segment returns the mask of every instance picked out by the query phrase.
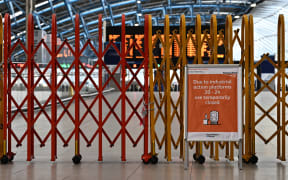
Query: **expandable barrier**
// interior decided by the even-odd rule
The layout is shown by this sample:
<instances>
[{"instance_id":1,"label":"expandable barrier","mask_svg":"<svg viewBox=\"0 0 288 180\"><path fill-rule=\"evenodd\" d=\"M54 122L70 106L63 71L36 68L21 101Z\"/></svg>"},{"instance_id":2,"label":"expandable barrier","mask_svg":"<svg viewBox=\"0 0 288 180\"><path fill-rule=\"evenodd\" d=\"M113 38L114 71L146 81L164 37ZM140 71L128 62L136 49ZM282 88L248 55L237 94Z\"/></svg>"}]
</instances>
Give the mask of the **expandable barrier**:
<instances>
[{"instance_id":1,"label":"expandable barrier","mask_svg":"<svg viewBox=\"0 0 288 180\"><path fill-rule=\"evenodd\" d=\"M259 137L266 145L277 137L277 158L283 161L286 160L285 153L286 149L285 144L288 133L286 129L288 122L285 118L286 100L285 80L288 76L285 71L288 65L285 61L285 29L284 16L280 14L278 22L278 53L276 63L265 54L256 64L254 60L254 37L253 16L243 15L242 20L241 31L232 29L232 17L227 15L225 27L225 33L217 28L217 20L215 15L211 16L210 30L201 30L201 16L197 15L195 21L195 29L186 29L185 15L181 16L179 30L170 31L169 16L165 15L164 32L158 31L152 35L152 21L149 15L145 15L144 36L144 52L135 40L129 47L125 47L125 15L122 16L121 47L119 50L112 40L106 47L102 47L102 38L98 39L99 47L97 51L90 39L80 47L80 35L79 16L75 15L75 48L66 39L61 45L57 44L57 28L56 15L52 15L51 34L51 48L42 39L38 44L34 44L34 33L33 16L29 15L28 23L27 42L26 46L19 39L15 43L11 43L11 27L10 16L6 13L4 29L4 57L2 62L0 78L0 107L4 111L0 111L0 149L1 161L5 163L13 159L12 145L21 146L24 142L27 143L27 161L31 161L34 157L34 138L40 142L40 147L44 147L50 137L51 143L51 162L57 158L57 141L61 141L66 148L74 137L75 150L74 163L79 163L81 159L80 146L80 141L86 142L87 148L91 146L98 135L98 160L103 161L103 139L107 140L111 147L121 138L121 160L126 161L126 137L135 147L143 137L144 149L142 159L144 163L153 162L158 163L156 145L160 149L165 145L165 157L171 162L172 147L179 150L179 157L184 159L184 126L183 122L184 100L184 68L188 61L186 56L189 41L195 49L195 53L192 64L204 64L233 63L233 49L238 43L241 50L240 64L243 68L243 130L244 134L243 145L243 158L245 162L256 163L258 159L256 155L255 142L255 137ZM238 142L191 142L190 148L195 147L194 159L203 164L203 147L210 151L210 157L219 160L219 149L225 149L225 157L230 160L234 160L234 148L238 148ZM125 59L128 53L134 46L145 59L137 70L133 71ZM275 68L276 72L266 83L255 71L266 59ZM41 46L47 50L51 59L45 69L40 69L33 58ZM103 58L107 51L111 47L115 49L121 60L112 71L104 62ZM65 46L72 54L74 60L68 69L62 68L56 58ZM81 61L80 57L87 47L99 58L89 70ZM45 81L51 92L42 103L34 92L40 81ZM276 100L268 109L263 107L256 99L265 93L264 88L275 96ZM57 92L65 80L73 92L72 99L64 103ZM264 133L256 128L267 118L276 126L276 130L266 139ZM25 56L25 63L20 69L15 67L11 58L16 49L23 49ZM88 104L81 92L88 80L98 92ZM15 98L12 90L18 80L27 89L26 93L19 102ZM110 83L114 84L119 95L113 102L109 102L104 93ZM141 89L139 99L135 101L130 99L127 92L135 81ZM143 126L136 137L132 136L127 127L133 121L139 121ZM39 134L37 123L43 120L43 116L48 129L46 134ZM219 62L218 53L218 43L223 43L225 50L224 62ZM66 136L59 124L69 122L73 129ZM113 123L119 130L113 135L109 134L105 126L108 123ZM205 63L202 57L202 49L205 44L210 50L209 59ZM153 53L153 49L158 42L163 48L163 54L157 57ZM95 122L96 128L89 132L84 130L84 124L88 121ZM27 128L19 130L14 124L15 119L22 120ZM148 115L150 120L151 154L148 153ZM176 50L178 55L177 60L172 61L170 53L173 45L177 46ZM102 16L100 15L98 21L98 37L102 37ZM145 74L144 84L136 77L143 69ZM130 71L133 77L129 82L124 82L126 71ZM172 92L171 87L174 81L179 85L179 92ZM2 18L0 18L0 49L2 45ZM255 80L259 81L263 86L255 92ZM103 80L103 73L104 69L110 75L106 81ZM277 85L275 90L268 85L275 80ZM117 81L116 75L119 70L122 81ZM96 71L99 77L97 82L92 76ZM277 112L276 118L271 115L275 108ZM86 77L80 81L80 72ZM263 112L262 116L258 117L256 112ZM69 77L70 73L75 73L74 78ZM120 111L115 110L121 105ZM12 107L16 108L16 111L12 111ZM165 129L162 134L160 129ZM46 77L48 72L50 78Z\"/></svg>"},{"instance_id":2,"label":"expandable barrier","mask_svg":"<svg viewBox=\"0 0 288 180\"><path fill-rule=\"evenodd\" d=\"M5 14L4 37L4 99L4 118L3 125L4 129L3 146L3 153L2 162L6 163L13 159L12 144L16 141L16 147L22 146L23 142L27 142L27 161L31 161L35 155L35 140L39 141L41 147L45 146L48 140L51 139L51 161L55 161L57 157L57 141L61 141L64 147L69 145L74 137L75 151L73 162L77 164L81 161L80 142L86 143L87 147L91 146L98 136L98 160L103 161L103 138L107 140L112 148L116 142L121 140L121 160L126 162L126 138L131 141L134 147L143 139L144 147L142 159L144 162L148 162L150 158L148 151L148 113L144 113L148 108L148 20L148 16L145 16L144 37L144 49L139 48L141 47L135 40L132 45L126 48L125 45L125 16L122 14L121 45L119 50L112 40L105 48L102 45L102 15L99 15L98 22L98 50L96 50L91 40L89 40L80 48L80 22L78 13L75 17L75 44L71 44L66 40L60 44L57 43L57 23L55 14L52 15L51 34L51 48L47 45L43 39L37 44L34 44L34 26L32 13L29 16L28 23L27 42L26 47L20 39L13 44L11 42L11 27L9 14ZM125 58L132 47L135 47L144 58L143 62L135 72L131 68L126 61ZM109 48L114 48L121 60L112 71L104 62L104 56ZM42 45L50 55L50 61L44 69L40 69L35 61L35 55ZM62 68L57 59L60 52L65 47L72 53L74 60L68 69ZM90 69L84 66L80 59L82 53L89 47L98 59ZM64 103L57 92L65 80L72 87L73 95L70 101ZM26 60L23 67L19 69L15 67L12 61L12 55L17 48L23 49ZM41 80L47 83L50 92L44 102L40 102L39 97L36 96L35 89ZM84 88L85 83L89 81L97 91L97 93L90 102L86 101L80 93ZM24 85L27 91L21 100L17 101L13 93L12 88L18 80ZM140 99L131 99L126 92L133 81L139 85L143 91L139 92ZM118 95L113 103L109 98L103 94L109 83L113 83L116 87ZM143 125L133 135L128 128L132 121ZM107 122L112 123L116 133L111 135L107 130ZM137 76L142 69L145 73L144 84L141 83ZM24 123L24 129L20 129L14 126L15 119ZM127 82L125 82L126 71L130 71L133 77ZM46 130L43 135L43 129L36 125L40 121L45 126ZM104 69L108 73L109 77L105 82L103 78ZM91 124L90 130L83 130L86 122ZM117 71L120 71L121 81L115 79ZM98 80L91 76L96 72L98 76ZM80 81L80 73L86 77ZM11 111L12 105L16 107L16 111ZM34 106L39 106L36 112ZM70 130L64 127L69 125ZM12 77L12 72L17 76ZM93 124L97 127L92 129ZM40 76L33 76L38 73ZM74 77L70 75L75 73ZM27 111L23 110L25 106ZM23 76L26 72L27 76Z\"/></svg>"},{"instance_id":3,"label":"expandable barrier","mask_svg":"<svg viewBox=\"0 0 288 180\"><path fill-rule=\"evenodd\" d=\"M151 155L156 157L155 144L161 149L165 142L165 157L171 162L171 143L176 150L180 145L180 158L183 158L183 112L184 68L187 62L186 55L187 43L191 41L195 50L195 55L192 63L197 64L203 64L202 54L202 48L206 42L211 51L210 58L206 63L213 64L218 64L218 43L223 42L225 49L225 57L223 63L233 63L233 48L238 41L242 54L240 62L243 66L245 76L243 84L244 91L243 92L243 100L247 105L250 101L249 88L250 87L249 80L249 59L251 58L249 49L253 48L253 43L251 46L248 34L253 34L253 29L249 31L248 22L248 17L244 14L242 21L241 38L239 35L239 29L233 32L232 27L232 18L229 14L226 19L225 32L225 37L223 30L217 31L217 20L215 15L211 16L210 30L201 30L201 19L200 15L196 15L195 30L191 29L186 31L185 15L181 16L179 32L180 39L176 36L177 30L169 32L169 16L165 16L164 33L164 40L161 36L161 32L158 31L150 47L154 48L157 41L160 41L164 50L164 54L159 68L151 48L150 51L150 84L154 84L150 88L150 106L151 112L150 116L151 122ZM233 160L234 156L234 147L238 148L238 143L234 142L229 143L227 142L195 142L190 144L191 149L196 145L196 152L193 157L196 159L202 159L203 147L210 150L210 157L219 160L219 147L225 150L226 158ZM169 52L174 41L179 47L179 59L173 65ZM177 96L170 91L170 83L176 78L180 86L180 91ZM162 120L165 131L164 136L159 136L155 125ZM245 126L250 126L250 115L249 106L245 106ZM171 128L172 121L179 123L178 136L174 137ZM246 136L245 140L246 148L250 148L251 141L250 136ZM154 86L162 87L162 83L164 89L157 92L153 92ZM152 72L154 67L156 70L156 75ZM250 128L244 128L246 134ZM152 35L148 38L152 40ZM173 129L176 129L174 125Z\"/></svg>"},{"instance_id":4,"label":"expandable barrier","mask_svg":"<svg viewBox=\"0 0 288 180\"><path fill-rule=\"evenodd\" d=\"M287 75L285 70L287 67L287 63L285 63L285 29L284 16L280 14L278 19L277 46L277 61L273 61L268 55L269 54L264 54L260 60L256 63L252 62L250 64L251 73L250 78L251 85L250 89L251 93L251 139L251 147L247 154L252 154L252 161L255 160L255 152L256 154L255 145L255 135L266 144L270 143L276 137L277 149L277 158L283 161L287 160L286 159L285 154L285 149L286 135L288 134L286 129L287 125L286 116L286 109L287 105L286 101L287 91L285 87L285 81L288 76ZM257 68L259 68L264 61L268 61L270 65L276 71L269 79L265 79L259 75L255 72ZM266 105L266 107L262 104L258 103L257 98L262 96L269 97L267 93L272 94L271 104ZM261 122L270 122L273 124L268 128L267 126L268 131L263 130L263 124L261 128ZM255 86L256 88L255 80L257 80L261 83L261 87L257 88L254 92ZM272 82L277 82L277 85L271 87ZM273 110L276 110L276 113L273 113ZM253 43L253 39L251 39L251 43ZM256 114L263 114L257 116ZM253 25L253 22L249 23Z\"/></svg>"}]
</instances>

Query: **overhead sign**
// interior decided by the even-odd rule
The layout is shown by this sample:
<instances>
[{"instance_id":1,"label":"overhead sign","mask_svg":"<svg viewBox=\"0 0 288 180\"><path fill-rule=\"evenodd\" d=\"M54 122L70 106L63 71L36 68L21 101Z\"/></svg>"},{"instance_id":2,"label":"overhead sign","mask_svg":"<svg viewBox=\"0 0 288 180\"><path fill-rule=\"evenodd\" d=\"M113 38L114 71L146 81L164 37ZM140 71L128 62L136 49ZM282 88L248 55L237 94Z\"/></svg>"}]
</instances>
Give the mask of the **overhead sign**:
<instances>
[{"instance_id":1,"label":"overhead sign","mask_svg":"<svg viewBox=\"0 0 288 180\"><path fill-rule=\"evenodd\" d=\"M186 88L187 103L186 116L187 134L188 141L237 141L242 138L242 121L241 102L242 93L241 68L237 65L209 65L196 65L188 66L186 73Z\"/></svg>"}]
</instances>

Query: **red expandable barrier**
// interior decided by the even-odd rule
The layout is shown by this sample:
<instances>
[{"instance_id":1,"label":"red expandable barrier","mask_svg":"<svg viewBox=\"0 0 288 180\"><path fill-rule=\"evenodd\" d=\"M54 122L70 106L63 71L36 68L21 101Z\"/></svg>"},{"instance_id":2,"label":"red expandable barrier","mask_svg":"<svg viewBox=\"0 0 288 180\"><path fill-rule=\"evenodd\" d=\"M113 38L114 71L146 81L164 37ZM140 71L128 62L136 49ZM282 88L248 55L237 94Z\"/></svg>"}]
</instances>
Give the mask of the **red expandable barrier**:
<instances>
[{"instance_id":1,"label":"red expandable barrier","mask_svg":"<svg viewBox=\"0 0 288 180\"><path fill-rule=\"evenodd\" d=\"M61 141L64 147L68 146L71 139L75 138L75 153L73 159L74 163L79 163L82 157L80 151L80 141L86 142L87 147L90 147L98 135L98 160L103 161L103 138L107 140L111 147L115 144L117 140L121 140L121 160L126 162L126 137L135 147L143 137L144 147L143 154L141 159L146 162L151 158L148 152L148 113L141 113L144 103L144 111L148 111L148 51L148 16L145 16L144 33L144 53L139 44L135 40L127 49L125 41L125 16L122 14L121 41L121 49L117 48L116 44L112 40L104 49L102 39L102 15L98 15L98 50L96 49L91 40L87 40L81 48L80 39L80 19L78 13L75 17L75 43L72 47L66 39L60 44L57 43L57 23L55 14L52 15L51 32L51 47L48 46L43 39L34 46L34 26L32 13L29 16L28 23L27 40L26 47L19 38L15 43L11 44L11 24L9 14L5 14L4 37L4 98L4 113L4 128L4 142L8 144L4 154L13 160L12 143L16 143L16 147L21 146L25 139L27 142L27 161L31 161L35 157L34 148L34 139L39 141L40 147L44 147L50 137L51 141L51 161L55 161L57 157L57 139ZM133 71L126 59L129 52L133 47L145 58L137 70ZM57 59L57 57L64 46L68 48L74 57L73 62L67 70L62 67ZM120 62L116 65L114 70L110 70L104 61L104 56L107 52L109 48L114 48L120 58ZM40 47L45 47L51 59L44 69L39 68L34 58ZM93 53L98 58L94 65L89 69L81 62L80 58L86 48L90 48ZM136 103L127 96L127 92L133 81L137 83L143 91L140 100ZM48 86L51 92L44 102L40 101L35 94L36 88L39 84L43 80ZM98 93L91 100L90 105L83 97L81 91L89 80ZM64 102L57 93L64 81L68 83L74 93L70 100ZM104 94L104 91L112 81L121 95L111 104ZM23 50L26 60L19 70L12 61L12 56L18 48ZM19 101L15 100L12 89L19 80L28 93ZM58 124L64 120L64 116L67 116L73 125L73 129L65 138ZM119 130L115 136L109 136L109 133L104 126L113 115L116 120L115 123L119 126ZM135 119L144 125L142 131L134 137L127 128L128 124ZM39 133L35 125L41 116L45 116L49 124L48 131L45 135ZM90 138L87 134L92 132L87 132L80 127L84 122L89 121L96 123L97 127ZM26 128L20 132L11 124L20 116L25 122ZM144 70L144 84L141 83L138 77L141 70ZM116 72L120 70L121 81L119 83L115 78ZM125 82L127 72L132 73L132 78L127 82ZM98 71L98 83L91 75ZM103 78L103 71L108 72L108 77L105 82ZM121 112L114 111L117 105L121 106ZM98 100L98 105L97 112L92 110ZM75 74L74 78L68 77L72 70ZM104 114L104 106L108 108L108 113ZM57 73L62 73L63 77L57 77ZM50 72L50 81L46 74ZM12 102L16 110L12 110ZM16 75L12 77L12 72ZM24 77L24 72L28 75ZM40 75L35 77L35 73ZM131 112L127 111L131 108Z\"/></svg>"}]
</instances>

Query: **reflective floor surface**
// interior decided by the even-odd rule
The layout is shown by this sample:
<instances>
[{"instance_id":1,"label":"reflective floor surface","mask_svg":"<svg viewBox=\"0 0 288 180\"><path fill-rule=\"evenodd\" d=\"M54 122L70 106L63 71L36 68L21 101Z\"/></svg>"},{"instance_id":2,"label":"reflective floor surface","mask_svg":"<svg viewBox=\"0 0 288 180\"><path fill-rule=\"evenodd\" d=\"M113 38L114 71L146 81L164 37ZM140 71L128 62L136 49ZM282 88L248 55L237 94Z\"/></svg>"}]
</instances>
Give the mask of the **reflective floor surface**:
<instances>
[{"instance_id":1,"label":"reflective floor surface","mask_svg":"<svg viewBox=\"0 0 288 180\"><path fill-rule=\"evenodd\" d=\"M209 158L209 150L203 151L207 161L201 165L192 160L192 155L195 150L190 150L190 162L188 170L184 170L183 162L179 157L179 149L172 148L172 162L167 162L165 158L165 145L160 149L156 146L159 159L159 163L155 165L150 164L146 165L142 163L141 156L143 153L143 137L135 148L128 138L126 138L126 162L121 162L121 137L116 142L112 149L109 142L103 137L103 162L98 162L98 135L88 149L82 138L81 140L81 154L83 158L80 164L74 165L71 160L74 155L74 137L65 149L60 139L57 140L57 153L58 159L54 162L50 162L50 137L44 147L40 148L39 142L35 139L35 159L31 162L26 162L26 138L22 143L21 147L16 148L15 140L12 144L12 151L16 153L14 161L4 165L0 165L0 180L18 179L23 180L40 180L57 179L62 180L79 179L84 180L88 179L107 180L121 179L168 180L188 179L203 180L224 180L243 179L247 180L260 179L258 180L288 179L288 162L276 160L276 137L266 145L263 142L259 137L256 137L256 150L259 161L257 165L247 164L243 164L243 170L238 170L238 155L236 149L234 154L235 160L231 162L224 158L225 154L225 150L220 150L220 161L215 161ZM41 115L34 126L41 137L45 136L49 130L50 125L45 116ZM73 124L66 114L58 125L59 130L66 139L73 129ZM108 135L114 138L120 128L119 124L113 116L111 116L104 127ZM135 139L139 135L139 131L144 128L136 116L127 124L127 129ZM275 125L271 124L268 119L264 119L257 127L258 131L264 134L265 137L269 137L275 129ZM81 125L81 129L86 132L88 137L91 137L97 128L95 123L88 115ZM17 116L12 125L17 137L22 135L27 125L21 116ZM134 105L142 98L141 92L130 92L128 95ZM257 100L268 108L270 103L273 99L266 95L262 96L266 98L259 97ZM121 93L115 92L105 95L111 103L115 102ZM177 137L179 133L179 126L177 120L173 120L172 126L173 136ZM163 135L163 122L160 120L157 126L159 130L159 136ZM121 103L115 107L115 113L120 114ZM95 112L95 116L98 117L97 102L92 110ZM81 114L85 112L85 107L81 106ZM104 115L108 112L107 107L104 107ZM275 116L276 111L272 111L270 116ZM61 107L58 106L57 112L62 112ZM85 100L90 104L92 100L89 98ZM70 109L73 115L73 103ZM177 93L172 97L177 99ZM132 113L127 107L127 113ZM263 114L258 112L260 117ZM141 108L139 108L139 113L141 112ZM49 107L47 111L49 115Z\"/></svg>"}]
</instances>

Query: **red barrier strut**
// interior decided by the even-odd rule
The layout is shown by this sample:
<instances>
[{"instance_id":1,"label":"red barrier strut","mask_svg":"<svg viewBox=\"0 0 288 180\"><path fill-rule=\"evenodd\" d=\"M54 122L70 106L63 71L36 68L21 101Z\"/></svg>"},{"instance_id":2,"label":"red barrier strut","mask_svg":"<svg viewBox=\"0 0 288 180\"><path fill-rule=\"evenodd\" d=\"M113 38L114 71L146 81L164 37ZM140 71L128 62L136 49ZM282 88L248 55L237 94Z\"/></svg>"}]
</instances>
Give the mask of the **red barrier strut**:
<instances>
[{"instance_id":1,"label":"red barrier strut","mask_svg":"<svg viewBox=\"0 0 288 180\"><path fill-rule=\"evenodd\" d=\"M27 112L28 116L27 129L27 161L31 161L34 156L34 150L33 146L34 142L33 137L33 133L34 105L33 101L34 99L34 91L33 86L34 74L33 63L33 59L32 55L34 46L34 29L33 18L32 14L29 14L28 18L28 22L27 43L28 54L27 54L28 74L28 107Z\"/></svg>"},{"instance_id":2,"label":"red barrier strut","mask_svg":"<svg viewBox=\"0 0 288 180\"><path fill-rule=\"evenodd\" d=\"M7 98L6 98L8 95L7 85L8 69L8 52L10 49L10 43L8 43L8 33L10 26L10 17L8 13L6 13L4 19L5 17L4 30L4 74L3 91L4 95L3 96L3 112L4 110L3 117L3 156L1 159L1 163L5 164L8 163L7 146L7 105ZM8 110L8 114L9 116L9 112ZM11 112L10 110L10 114L11 116ZM10 35L9 37L11 37ZM10 41L11 43L11 40Z\"/></svg>"},{"instance_id":3,"label":"red barrier strut","mask_svg":"<svg viewBox=\"0 0 288 180\"><path fill-rule=\"evenodd\" d=\"M7 76L8 84L7 90L8 100L8 122L12 119L11 102L12 102L11 85L11 69L10 65L11 49L11 25L10 16L8 13L9 18L7 20L7 32L6 30L7 36L6 35L7 39L7 57L6 62L7 60L7 66L8 72ZM13 153L12 152L12 147L11 149L12 143L12 132L11 128L8 128L9 127L7 123L8 132L8 138L7 142L8 146L8 159L9 157L9 160ZM12 123L11 121L10 127L12 127Z\"/></svg>"},{"instance_id":4,"label":"red barrier strut","mask_svg":"<svg viewBox=\"0 0 288 180\"><path fill-rule=\"evenodd\" d=\"M148 94L149 90L148 83L149 75L148 71L149 53L149 38L148 31L149 29L148 22L149 15L145 15L144 34L144 74L145 72L144 81L144 106L146 113L145 112L144 123L144 153L142 156L142 160L144 163L148 163L152 156L149 154L148 153L148 112L148 103L149 105Z\"/></svg>"},{"instance_id":5,"label":"red barrier strut","mask_svg":"<svg viewBox=\"0 0 288 180\"><path fill-rule=\"evenodd\" d=\"M125 104L126 93L125 88L125 53L125 16L126 15L122 14L122 18L121 37L121 61L122 65L121 74L121 84L122 82L121 89L122 92L121 97L121 123L122 121L121 128L121 150L121 159L122 161L126 161L126 157L125 148L126 144L125 129L125 115L126 111Z\"/></svg>"},{"instance_id":6,"label":"red barrier strut","mask_svg":"<svg viewBox=\"0 0 288 180\"><path fill-rule=\"evenodd\" d=\"M98 49L99 57L99 68L98 72L99 76L99 86L98 84L99 91L98 89L99 93L98 97L99 99L99 117L98 121L99 123L98 127L99 133L99 154L98 161L102 161L103 160L102 151L102 134L103 130L102 113L102 98L103 94L102 77L102 67L103 61L102 56L103 58L102 45L102 14L100 14L98 18L98 28L99 32L98 36L99 42L99 51Z\"/></svg>"},{"instance_id":7,"label":"red barrier strut","mask_svg":"<svg viewBox=\"0 0 288 180\"><path fill-rule=\"evenodd\" d=\"M51 40L52 44L51 45L52 53L51 57L52 65L51 84L51 161L55 161L55 160L57 157L57 139L56 132L57 112L57 67L56 63L57 59L57 29L56 14L54 14L52 15Z\"/></svg>"},{"instance_id":8,"label":"red barrier strut","mask_svg":"<svg viewBox=\"0 0 288 180\"><path fill-rule=\"evenodd\" d=\"M74 96L75 102L75 155L72 159L75 164L81 163L80 162L82 158L80 154L80 149L79 134L79 130L80 122L79 124L80 115L79 96L79 88L80 86L79 81L80 79L79 74L80 76L79 68L80 64L79 60L80 54L80 38L79 19L79 14L76 14L75 19L75 92Z\"/></svg>"}]
</instances>

